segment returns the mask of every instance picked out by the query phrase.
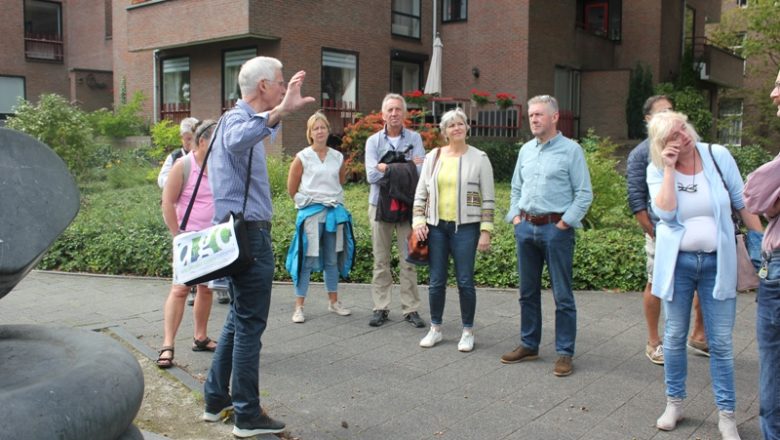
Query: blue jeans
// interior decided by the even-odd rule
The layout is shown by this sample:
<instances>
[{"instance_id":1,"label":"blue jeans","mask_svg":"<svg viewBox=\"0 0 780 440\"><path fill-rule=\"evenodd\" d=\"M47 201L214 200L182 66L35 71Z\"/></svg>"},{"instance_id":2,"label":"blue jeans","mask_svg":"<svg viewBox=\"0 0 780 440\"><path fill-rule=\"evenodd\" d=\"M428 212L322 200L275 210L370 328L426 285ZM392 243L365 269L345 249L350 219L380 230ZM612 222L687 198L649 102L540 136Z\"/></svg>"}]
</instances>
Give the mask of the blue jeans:
<instances>
[{"instance_id":1,"label":"blue jeans","mask_svg":"<svg viewBox=\"0 0 780 440\"><path fill-rule=\"evenodd\" d=\"M674 291L672 300L663 302L665 318L665 328L663 340L665 381L667 396L682 399L686 397L685 383L687 375L687 359L686 346L694 292L698 291L704 323L705 332L710 351L710 374L716 406L721 410L733 411L735 407L734 366L732 344L732 335L736 311L736 298L721 300L714 299L712 293L714 288L717 268L717 257L715 253L688 252L679 252L674 273Z\"/></svg>"},{"instance_id":2,"label":"blue jeans","mask_svg":"<svg viewBox=\"0 0 780 440\"><path fill-rule=\"evenodd\" d=\"M217 405L231 400L231 393L236 419L243 421L248 421L260 415L259 382L259 358L262 345L261 337L266 327L269 312L274 269L274 259L270 231L258 229L249 229L249 239L254 261L250 268L241 274L230 277L230 286L233 299L220 337L204 387L204 396L207 404Z\"/></svg>"},{"instance_id":3,"label":"blue jeans","mask_svg":"<svg viewBox=\"0 0 780 440\"><path fill-rule=\"evenodd\" d=\"M462 324L464 328L473 328L476 304L476 291L474 285L474 278L475 256L480 233L480 223L462 224L456 227L454 222L440 221L437 226L428 225L429 259L430 274L429 301L431 313L431 324L436 325L441 325L445 303L449 261L450 254L454 261L455 273L459 294Z\"/></svg>"},{"instance_id":4,"label":"blue jeans","mask_svg":"<svg viewBox=\"0 0 780 440\"><path fill-rule=\"evenodd\" d=\"M295 295L298 297L306 297L313 268L319 268L321 263L326 288L328 292L337 292L339 277L337 263L336 242L337 236L336 232L329 232L325 230L325 223L319 223L319 231L320 243L309 243L308 246L319 245L319 257L313 257L303 256L304 260L301 270L298 276L298 282L295 288Z\"/></svg>"},{"instance_id":5,"label":"blue jeans","mask_svg":"<svg viewBox=\"0 0 780 440\"><path fill-rule=\"evenodd\" d=\"M775 250L768 259L767 266L767 276L761 280L757 300L757 320L756 325L759 356L760 423L763 435L765 440L780 440L780 250Z\"/></svg>"},{"instance_id":6,"label":"blue jeans","mask_svg":"<svg viewBox=\"0 0 780 440\"><path fill-rule=\"evenodd\" d=\"M572 288L572 276L573 254L575 242L575 232L573 228L561 230L553 223L537 226L523 220L514 227L517 251L518 269L520 280L521 335L521 345L531 350L537 351L541 341L542 329L541 286L543 266L547 264L551 280L553 294L556 306L555 323L556 352L560 355L574 356L577 324L576 306Z\"/></svg>"}]
</instances>

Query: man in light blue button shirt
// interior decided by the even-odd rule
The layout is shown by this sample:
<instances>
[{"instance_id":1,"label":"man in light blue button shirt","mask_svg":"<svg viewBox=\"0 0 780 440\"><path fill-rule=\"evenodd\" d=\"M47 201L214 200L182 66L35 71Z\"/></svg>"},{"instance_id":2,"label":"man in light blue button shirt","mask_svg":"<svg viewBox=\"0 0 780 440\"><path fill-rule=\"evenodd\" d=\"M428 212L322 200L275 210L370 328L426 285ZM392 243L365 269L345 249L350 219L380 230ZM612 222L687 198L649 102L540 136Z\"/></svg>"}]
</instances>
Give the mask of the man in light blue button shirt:
<instances>
[{"instance_id":1,"label":"man in light blue button shirt","mask_svg":"<svg viewBox=\"0 0 780 440\"><path fill-rule=\"evenodd\" d=\"M209 180L214 198L215 210L214 223L223 222L232 212L243 213L248 225L247 235L253 261L249 268L230 277L230 285L232 300L204 387L205 410L202 419L208 422L218 422L234 411L233 436L244 438L262 434L283 432L285 424L270 417L260 406L259 389L259 358L262 344L261 338L268 322L274 267L274 260L270 230L272 215L272 201L266 159L264 140L275 135L281 126L281 120L306 105L314 102L314 98L300 96L306 72L300 71L293 75L288 84L283 78L281 61L268 57L255 57L242 65L238 78L242 98L221 119L216 130L207 163Z\"/></svg>"},{"instance_id":2,"label":"man in light blue button shirt","mask_svg":"<svg viewBox=\"0 0 780 440\"><path fill-rule=\"evenodd\" d=\"M572 270L575 239L574 228L580 227L592 201L591 182L583 150L577 143L565 137L557 130L558 104L554 97L542 95L528 100L528 112L531 131L535 138L521 147L512 181L510 204L506 220L514 224L520 282L521 331L519 347L501 356L501 362L508 364L537 359L542 329L541 298L541 281L544 264L548 265L556 307L556 351L559 355L553 371L556 376L571 375L576 335L576 307L572 289Z\"/></svg>"}]
</instances>

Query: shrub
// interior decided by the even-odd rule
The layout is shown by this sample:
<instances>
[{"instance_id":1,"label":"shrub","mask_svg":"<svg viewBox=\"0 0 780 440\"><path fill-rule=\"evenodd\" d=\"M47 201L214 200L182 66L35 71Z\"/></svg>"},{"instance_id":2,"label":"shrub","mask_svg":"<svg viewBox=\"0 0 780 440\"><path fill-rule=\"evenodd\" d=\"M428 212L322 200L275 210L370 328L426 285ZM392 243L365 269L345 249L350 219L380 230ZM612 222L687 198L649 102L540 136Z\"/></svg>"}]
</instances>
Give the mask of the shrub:
<instances>
[{"instance_id":1,"label":"shrub","mask_svg":"<svg viewBox=\"0 0 780 440\"><path fill-rule=\"evenodd\" d=\"M150 127L150 132L153 144L152 148L149 152L150 157L157 161L162 162L168 154L176 149L181 147L181 140L179 130L179 126L170 120L164 119Z\"/></svg>"},{"instance_id":2,"label":"shrub","mask_svg":"<svg viewBox=\"0 0 780 440\"><path fill-rule=\"evenodd\" d=\"M271 191L272 197L288 197L287 192L287 178L290 164L292 159L290 157L273 155L266 155L267 166Z\"/></svg>"},{"instance_id":3,"label":"shrub","mask_svg":"<svg viewBox=\"0 0 780 440\"><path fill-rule=\"evenodd\" d=\"M494 181L499 182L511 182L516 165L518 153L523 144L517 143L497 141L490 141L474 140L471 144L483 151L488 155L493 169Z\"/></svg>"},{"instance_id":4,"label":"shrub","mask_svg":"<svg viewBox=\"0 0 780 440\"><path fill-rule=\"evenodd\" d=\"M365 143L370 136L384 128L384 122L380 112L374 112L361 117L354 123L347 125L342 141L341 150L348 162L347 169L347 180L351 182L364 182L366 177L365 172ZM413 110L405 121L406 128L412 127L419 132L422 138L424 148L428 150L442 144L438 129L433 123L423 123L425 113Z\"/></svg>"},{"instance_id":5,"label":"shrub","mask_svg":"<svg viewBox=\"0 0 780 440\"><path fill-rule=\"evenodd\" d=\"M652 69L648 66L644 66L638 62L636 66L632 71L629 84L629 94L626 105L626 118L628 126L628 135L630 139L637 139L645 136L646 128L643 109L644 102L653 95L652 76Z\"/></svg>"},{"instance_id":6,"label":"shrub","mask_svg":"<svg viewBox=\"0 0 780 440\"><path fill-rule=\"evenodd\" d=\"M705 101L704 97L700 91L691 86L677 87L673 84L669 83L661 83L656 86L655 93L669 96L674 102L675 110L688 116L689 121L693 124L698 134L704 139L709 138L713 120L712 113L708 110L708 105Z\"/></svg>"},{"instance_id":7,"label":"shrub","mask_svg":"<svg viewBox=\"0 0 780 440\"><path fill-rule=\"evenodd\" d=\"M104 109L98 110L89 114L89 118L96 133L104 136L118 138L137 135L143 135L146 130L146 120L142 115L142 108L145 97L141 91L134 93L132 100L126 104L117 106L114 112Z\"/></svg>"},{"instance_id":8,"label":"shrub","mask_svg":"<svg viewBox=\"0 0 780 440\"><path fill-rule=\"evenodd\" d=\"M584 150L591 180L593 195L593 201L589 210L583 221L587 228L607 228L632 226L633 222L626 202L627 198L627 186L625 177L616 171L617 160L613 158L612 154L617 147L609 138L602 138L595 134L594 129L589 129L587 135L581 139L581 144Z\"/></svg>"},{"instance_id":9,"label":"shrub","mask_svg":"<svg viewBox=\"0 0 780 440\"><path fill-rule=\"evenodd\" d=\"M27 133L47 145L59 155L73 174L80 180L91 164L92 157L97 148L87 116L84 112L68 103L63 97L55 94L45 94L40 96L38 104L34 105L25 100L20 100L15 109L15 113L7 122L7 127Z\"/></svg>"},{"instance_id":10,"label":"shrub","mask_svg":"<svg viewBox=\"0 0 780 440\"><path fill-rule=\"evenodd\" d=\"M767 162L773 159L773 156L767 151L759 145L750 145L746 146L730 146L728 147L738 166L741 174L744 179L757 168Z\"/></svg>"}]
</instances>

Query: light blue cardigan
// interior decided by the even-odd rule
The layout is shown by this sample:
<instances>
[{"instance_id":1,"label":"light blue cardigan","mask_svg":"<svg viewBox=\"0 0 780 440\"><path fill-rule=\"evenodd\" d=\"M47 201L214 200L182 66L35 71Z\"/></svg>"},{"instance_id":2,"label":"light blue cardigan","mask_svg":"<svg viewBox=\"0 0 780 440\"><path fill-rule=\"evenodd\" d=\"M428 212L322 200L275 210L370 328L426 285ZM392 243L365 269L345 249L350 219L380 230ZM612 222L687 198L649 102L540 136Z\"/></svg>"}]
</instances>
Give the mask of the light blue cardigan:
<instances>
[{"instance_id":1,"label":"light blue cardigan","mask_svg":"<svg viewBox=\"0 0 780 440\"><path fill-rule=\"evenodd\" d=\"M736 298L737 268L736 249L734 227L731 217L731 204L738 210L744 208L742 196L744 184L735 161L727 149L720 145L712 144L712 157L708 150L708 144L696 143L702 162L704 175L710 187L714 215L718 231L717 242L717 270L714 288L712 294L716 300ZM655 206L655 199L660 190L663 179L663 169L659 169L651 162L647 169L647 181L652 202L652 209L660 219L656 229L655 260L652 281L652 294L664 300L672 301L674 292L674 274L679 248L685 229L680 221L678 210L666 211ZM719 166L729 191L725 189L720 176L712 161L713 156Z\"/></svg>"}]
</instances>

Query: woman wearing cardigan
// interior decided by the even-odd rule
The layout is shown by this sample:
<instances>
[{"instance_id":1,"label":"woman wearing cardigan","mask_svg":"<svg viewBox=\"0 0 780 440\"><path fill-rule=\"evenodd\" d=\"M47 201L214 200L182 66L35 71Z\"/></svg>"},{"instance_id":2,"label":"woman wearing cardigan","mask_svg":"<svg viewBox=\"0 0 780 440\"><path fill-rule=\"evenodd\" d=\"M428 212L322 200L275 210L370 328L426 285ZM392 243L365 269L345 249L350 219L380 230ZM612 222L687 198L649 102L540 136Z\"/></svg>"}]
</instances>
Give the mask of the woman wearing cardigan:
<instances>
[{"instance_id":1,"label":"woman wearing cardigan","mask_svg":"<svg viewBox=\"0 0 780 440\"><path fill-rule=\"evenodd\" d=\"M474 282L475 250L489 251L495 209L493 171L487 154L465 142L469 128L466 114L458 108L443 114L440 124L440 129L448 145L433 150L427 154L419 178L414 201L413 233L421 240L428 240L430 273L429 298L431 317L431 329L420 342L421 347L432 347L442 340L441 324L444 307L450 254L453 258L460 300L462 327L462 334L458 347L458 351L469 352L474 348L474 334L473 330L476 302L476 293Z\"/></svg>"}]
</instances>

